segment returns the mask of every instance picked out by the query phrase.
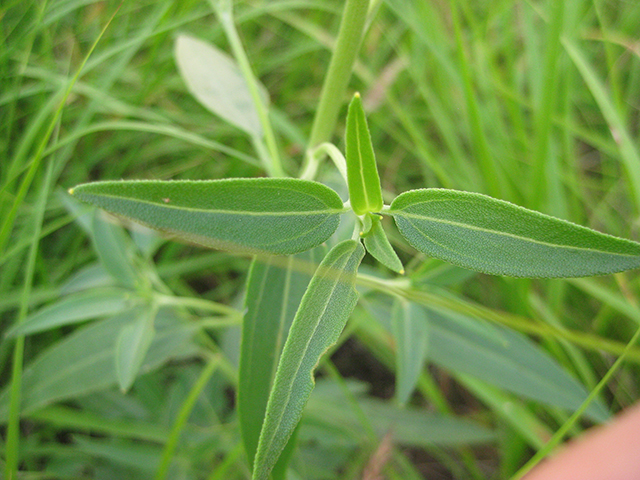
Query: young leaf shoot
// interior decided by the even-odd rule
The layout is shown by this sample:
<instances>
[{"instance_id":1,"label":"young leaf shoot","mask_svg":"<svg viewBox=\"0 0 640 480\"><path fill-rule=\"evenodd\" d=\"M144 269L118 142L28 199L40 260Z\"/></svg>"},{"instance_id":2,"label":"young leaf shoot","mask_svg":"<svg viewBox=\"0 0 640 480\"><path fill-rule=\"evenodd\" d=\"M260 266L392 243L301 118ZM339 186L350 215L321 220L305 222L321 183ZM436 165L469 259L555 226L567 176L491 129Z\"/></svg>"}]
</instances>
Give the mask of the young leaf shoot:
<instances>
[{"instance_id":1,"label":"young leaf shoot","mask_svg":"<svg viewBox=\"0 0 640 480\"><path fill-rule=\"evenodd\" d=\"M359 93L356 93L349 106L347 118L346 135L346 154L348 186L351 206L356 215L363 215L370 212L379 212L383 206L383 202L379 178L377 170L373 148L364 110Z\"/></svg>"}]
</instances>

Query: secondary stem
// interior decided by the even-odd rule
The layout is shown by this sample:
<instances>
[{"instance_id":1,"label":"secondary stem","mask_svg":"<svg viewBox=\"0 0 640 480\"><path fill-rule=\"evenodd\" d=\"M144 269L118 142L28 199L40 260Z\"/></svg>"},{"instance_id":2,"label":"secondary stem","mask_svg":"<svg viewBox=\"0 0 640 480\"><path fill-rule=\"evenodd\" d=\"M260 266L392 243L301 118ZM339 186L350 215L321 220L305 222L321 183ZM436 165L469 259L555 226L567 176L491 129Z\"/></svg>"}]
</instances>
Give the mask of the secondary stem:
<instances>
[{"instance_id":1,"label":"secondary stem","mask_svg":"<svg viewBox=\"0 0 640 480\"><path fill-rule=\"evenodd\" d=\"M347 182L347 177L346 160L344 156L336 146L330 143L322 143L308 153L308 163L299 178L311 180L315 177L320 161L324 155L329 156L335 165L345 182Z\"/></svg>"}]
</instances>

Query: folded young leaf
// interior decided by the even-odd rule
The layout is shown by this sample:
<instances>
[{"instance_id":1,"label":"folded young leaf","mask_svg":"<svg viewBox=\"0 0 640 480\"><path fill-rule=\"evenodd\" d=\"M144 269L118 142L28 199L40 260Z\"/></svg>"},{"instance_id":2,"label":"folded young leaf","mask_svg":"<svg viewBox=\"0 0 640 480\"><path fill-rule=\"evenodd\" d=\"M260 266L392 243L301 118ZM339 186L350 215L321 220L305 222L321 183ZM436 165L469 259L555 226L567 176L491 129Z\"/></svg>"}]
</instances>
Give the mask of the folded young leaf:
<instances>
[{"instance_id":1,"label":"folded young leaf","mask_svg":"<svg viewBox=\"0 0 640 480\"><path fill-rule=\"evenodd\" d=\"M108 211L194 243L218 249L256 253L291 254L307 250L322 243L333 234L339 223L339 215L344 212L342 201L336 192L319 183L296 179L255 178L206 181L113 181L84 184L70 190L73 195Z\"/></svg>"},{"instance_id":2,"label":"folded young leaf","mask_svg":"<svg viewBox=\"0 0 640 480\"><path fill-rule=\"evenodd\" d=\"M362 215L369 212L379 212L383 206L383 202L379 177L377 170L372 143L360 95L356 92L349 106L347 118L346 135L346 154L348 186L351 206L357 215Z\"/></svg>"},{"instance_id":3,"label":"folded young leaf","mask_svg":"<svg viewBox=\"0 0 640 480\"><path fill-rule=\"evenodd\" d=\"M441 189L423 189L403 193L392 202L389 212L394 218L400 232L414 248L426 254L463 267L490 274L523 277L574 277L607 274L640 267L640 244L629 240L618 238L480 194Z\"/></svg>"},{"instance_id":4,"label":"folded young leaf","mask_svg":"<svg viewBox=\"0 0 640 480\"><path fill-rule=\"evenodd\" d=\"M327 254L314 275L304 295L292 325L279 362L273 387L268 401L265 418L260 436L257 453L254 461L253 480L266 480L300 419L305 405L314 386L313 371L322 355L336 342L357 302L358 294L355 288L356 271L365 252L361 244L353 240L347 240L338 244Z\"/></svg>"},{"instance_id":5,"label":"folded young leaf","mask_svg":"<svg viewBox=\"0 0 640 480\"><path fill-rule=\"evenodd\" d=\"M134 288L138 280L135 269L133 264L130 245L131 241L125 234L122 228L107 221L104 217L104 213L99 210L95 210L91 230L94 246L100 260L105 269L120 285L130 288Z\"/></svg>"}]
</instances>

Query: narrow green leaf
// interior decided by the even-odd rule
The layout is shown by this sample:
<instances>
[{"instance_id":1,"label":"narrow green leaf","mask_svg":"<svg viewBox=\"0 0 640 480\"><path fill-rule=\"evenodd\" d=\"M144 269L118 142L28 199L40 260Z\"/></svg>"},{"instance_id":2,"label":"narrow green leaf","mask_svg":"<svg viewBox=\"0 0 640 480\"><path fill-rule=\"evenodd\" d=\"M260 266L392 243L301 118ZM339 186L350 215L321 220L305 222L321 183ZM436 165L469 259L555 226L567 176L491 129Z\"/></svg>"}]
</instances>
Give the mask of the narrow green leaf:
<instances>
[{"instance_id":1,"label":"narrow green leaf","mask_svg":"<svg viewBox=\"0 0 640 480\"><path fill-rule=\"evenodd\" d=\"M29 418L63 430L96 434L118 437L124 437L138 440L156 442L162 444L166 442L169 435L169 427L163 423L156 423L154 418L134 419L130 417L116 418L105 416L99 411L94 411L65 406L56 406L52 405L38 410L32 413Z\"/></svg>"},{"instance_id":2,"label":"narrow green leaf","mask_svg":"<svg viewBox=\"0 0 640 480\"><path fill-rule=\"evenodd\" d=\"M392 311L392 324L396 348L396 398L401 405L406 404L414 390L423 367L427 355L428 327L425 310L420 306L412 302L398 299L394 303Z\"/></svg>"},{"instance_id":3,"label":"narrow green leaf","mask_svg":"<svg viewBox=\"0 0 640 480\"><path fill-rule=\"evenodd\" d=\"M154 309L145 308L141 309L128 325L125 325L122 329L116 343L115 362L116 360L116 373L119 385L122 392L126 392L130 388L138 374L146 355L155 335L154 324L156 313Z\"/></svg>"},{"instance_id":4,"label":"narrow green leaf","mask_svg":"<svg viewBox=\"0 0 640 480\"><path fill-rule=\"evenodd\" d=\"M256 137L262 137L263 131L247 84L239 68L232 58L213 46L201 40L184 34L177 37L175 45L175 57L180 73L190 92L205 108L235 126ZM262 98L268 98L265 88L260 88Z\"/></svg>"},{"instance_id":5,"label":"narrow green leaf","mask_svg":"<svg viewBox=\"0 0 640 480\"><path fill-rule=\"evenodd\" d=\"M364 243L367 250L373 257L388 268L400 274L404 274L404 269L401 262L390 243L382 226L380 217L377 215L368 215L371 219L372 224L368 234L364 236Z\"/></svg>"},{"instance_id":6,"label":"narrow green leaf","mask_svg":"<svg viewBox=\"0 0 640 480\"><path fill-rule=\"evenodd\" d=\"M394 216L398 229L411 245L421 252L463 267L490 274L523 277L574 277L607 274L640 267L640 244L629 240L618 238L480 194L440 189L422 189L403 193L393 201L389 213Z\"/></svg>"},{"instance_id":7,"label":"narrow green leaf","mask_svg":"<svg viewBox=\"0 0 640 480\"><path fill-rule=\"evenodd\" d=\"M347 240L335 246L326 256L315 273L303 298L290 330L277 370L273 388L268 403L254 464L253 480L265 480L268 476L300 419L305 405L314 386L313 371L323 354L336 342L357 302L358 294L355 288L356 271L365 252L361 244L353 240Z\"/></svg>"},{"instance_id":8,"label":"narrow green leaf","mask_svg":"<svg viewBox=\"0 0 640 480\"><path fill-rule=\"evenodd\" d=\"M293 254L318 246L333 234L339 223L339 214L345 210L336 192L319 183L295 179L254 178L204 181L115 181L83 184L70 191L80 199L98 206L110 212L138 222L188 241L213 248L256 253Z\"/></svg>"},{"instance_id":9,"label":"narrow green leaf","mask_svg":"<svg viewBox=\"0 0 640 480\"><path fill-rule=\"evenodd\" d=\"M25 321L15 326L7 332L6 336L14 336L32 334L63 326L75 324L87 320L115 314L131 307L134 301L128 291L117 288L107 288L103 289L94 289L70 295L55 303L44 307L28 317Z\"/></svg>"},{"instance_id":10,"label":"narrow green leaf","mask_svg":"<svg viewBox=\"0 0 640 480\"><path fill-rule=\"evenodd\" d=\"M102 211L95 210L92 225L92 236L95 247L101 262L107 272L115 278L119 284L126 287L133 288L137 282L137 275L132 265L131 246L129 241L121 227L109 222Z\"/></svg>"},{"instance_id":11,"label":"narrow green leaf","mask_svg":"<svg viewBox=\"0 0 640 480\"><path fill-rule=\"evenodd\" d=\"M247 282L245 305L245 314L243 319L239 369L239 381L237 398L239 423L247 456L252 465L256 452L269 394L282 348L286 339L296 311L312 275L321 259L324 249L319 248L286 258L278 257L257 258L253 261Z\"/></svg>"},{"instance_id":12,"label":"narrow green leaf","mask_svg":"<svg viewBox=\"0 0 640 480\"><path fill-rule=\"evenodd\" d=\"M351 206L356 214L361 215L370 212L378 212L383 208L383 203L380 182L377 170L374 152L364 110L359 93L356 93L349 106L347 118L346 135L346 153L348 186Z\"/></svg>"}]
</instances>

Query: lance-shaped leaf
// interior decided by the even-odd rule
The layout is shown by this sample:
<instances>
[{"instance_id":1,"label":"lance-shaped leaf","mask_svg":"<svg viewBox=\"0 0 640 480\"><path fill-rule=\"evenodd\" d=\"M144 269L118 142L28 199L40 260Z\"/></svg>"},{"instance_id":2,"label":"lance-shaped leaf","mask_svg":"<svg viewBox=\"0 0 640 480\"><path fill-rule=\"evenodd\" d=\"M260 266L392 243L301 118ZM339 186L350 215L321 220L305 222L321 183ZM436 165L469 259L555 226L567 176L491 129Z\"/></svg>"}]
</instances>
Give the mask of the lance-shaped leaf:
<instances>
[{"instance_id":1,"label":"lance-shaped leaf","mask_svg":"<svg viewBox=\"0 0 640 480\"><path fill-rule=\"evenodd\" d=\"M262 137L262 128L249 89L243 76L234 60L218 49L208 43L185 34L178 36L175 45L175 56L180 73L190 92L205 108L253 136ZM262 86L261 91L264 98L268 97L266 91Z\"/></svg>"},{"instance_id":2,"label":"lance-shaped leaf","mask_svg":"<svg viewBox=\"0 0 640 480\"><path fill-rule=\"evenodd\" d=\"M258 253L291 254L305 251L322 243L333 234L339 223L339 216L344 210L342 202L336 192L319 183L296 179L257 178L253 179L232 179L208 181L112 181L83 184L70 191L73 195L108 211L194 243L219 249Z\"/></svg>"},{"instance_id":3,"label":"lance-shaped leaf","mask_svg":"<svg viewBox=\"0 0 640 480\"><path fill-rule=\"evenodd\" d=\"M383 208L383 203L380 182L376 166L374 152L360 95L356 93L350 104L347 117L346 134L346 155L348 187L351 207L358 216L370 212L378 212Z\"/></svg>"},{"instance_id":4,"label":"lance-shaped leaf","mask_svg":"<svg viewBox=\"0 0 640 480\"><path fill-rule=\"evenodd\" d=\"M575 277L615 273L640 266L640 244L629 240L618 238L480 194L441 189L423 189L403 193L392 202L389 213L394 216L398 229L411 245L423 253L463 267L490 274L523 277Z\"/></svg>"},{"instance_id":5,"label":"lance-shaped leaf","mask_svg":"<svg viewBox=\"0 0 640 480\"><path fill-rule=\"evenodd\" d=\"M322 355L336 342L357 302L358 296L355 286L356 272L365 252L361 244L353 240L347 240L338 244L327 254L314 275L304 295L295 317L282 353L269 399L254 464L253 480L266 480L300 419L305 405L314 386L313 371Z\"/></svg>"},{"instance_id":6,"label":"lance-shaped leaf","mask_svg":"<svg viewBox=\"0 0 640 480\"><path fill-rule=\"evenodd\" d=\"M396 253L390 243L382 226L380 217L377 215L369 215L372 223L369 231L364 238L364 243L367 250L373 257L388 268L400 274L404 274L404 269L402 264Z\"/></svg>"},{"instance_id":7,"label":"lance-shaped leaf","mask_svg":"<svg viewBox=\"0 0 640 480\"><path fill-rule=\"evenodd\" d=\"M325 251L321 246L313 250L284 258L279 256L258 257L253 261L247 281L245 305L245 314L243 319L237 402L239 423L246 452L251 465L255 456L268 399L281 351L288 334L291 324L306 288Z\"/></svg>"}]
</instances>

